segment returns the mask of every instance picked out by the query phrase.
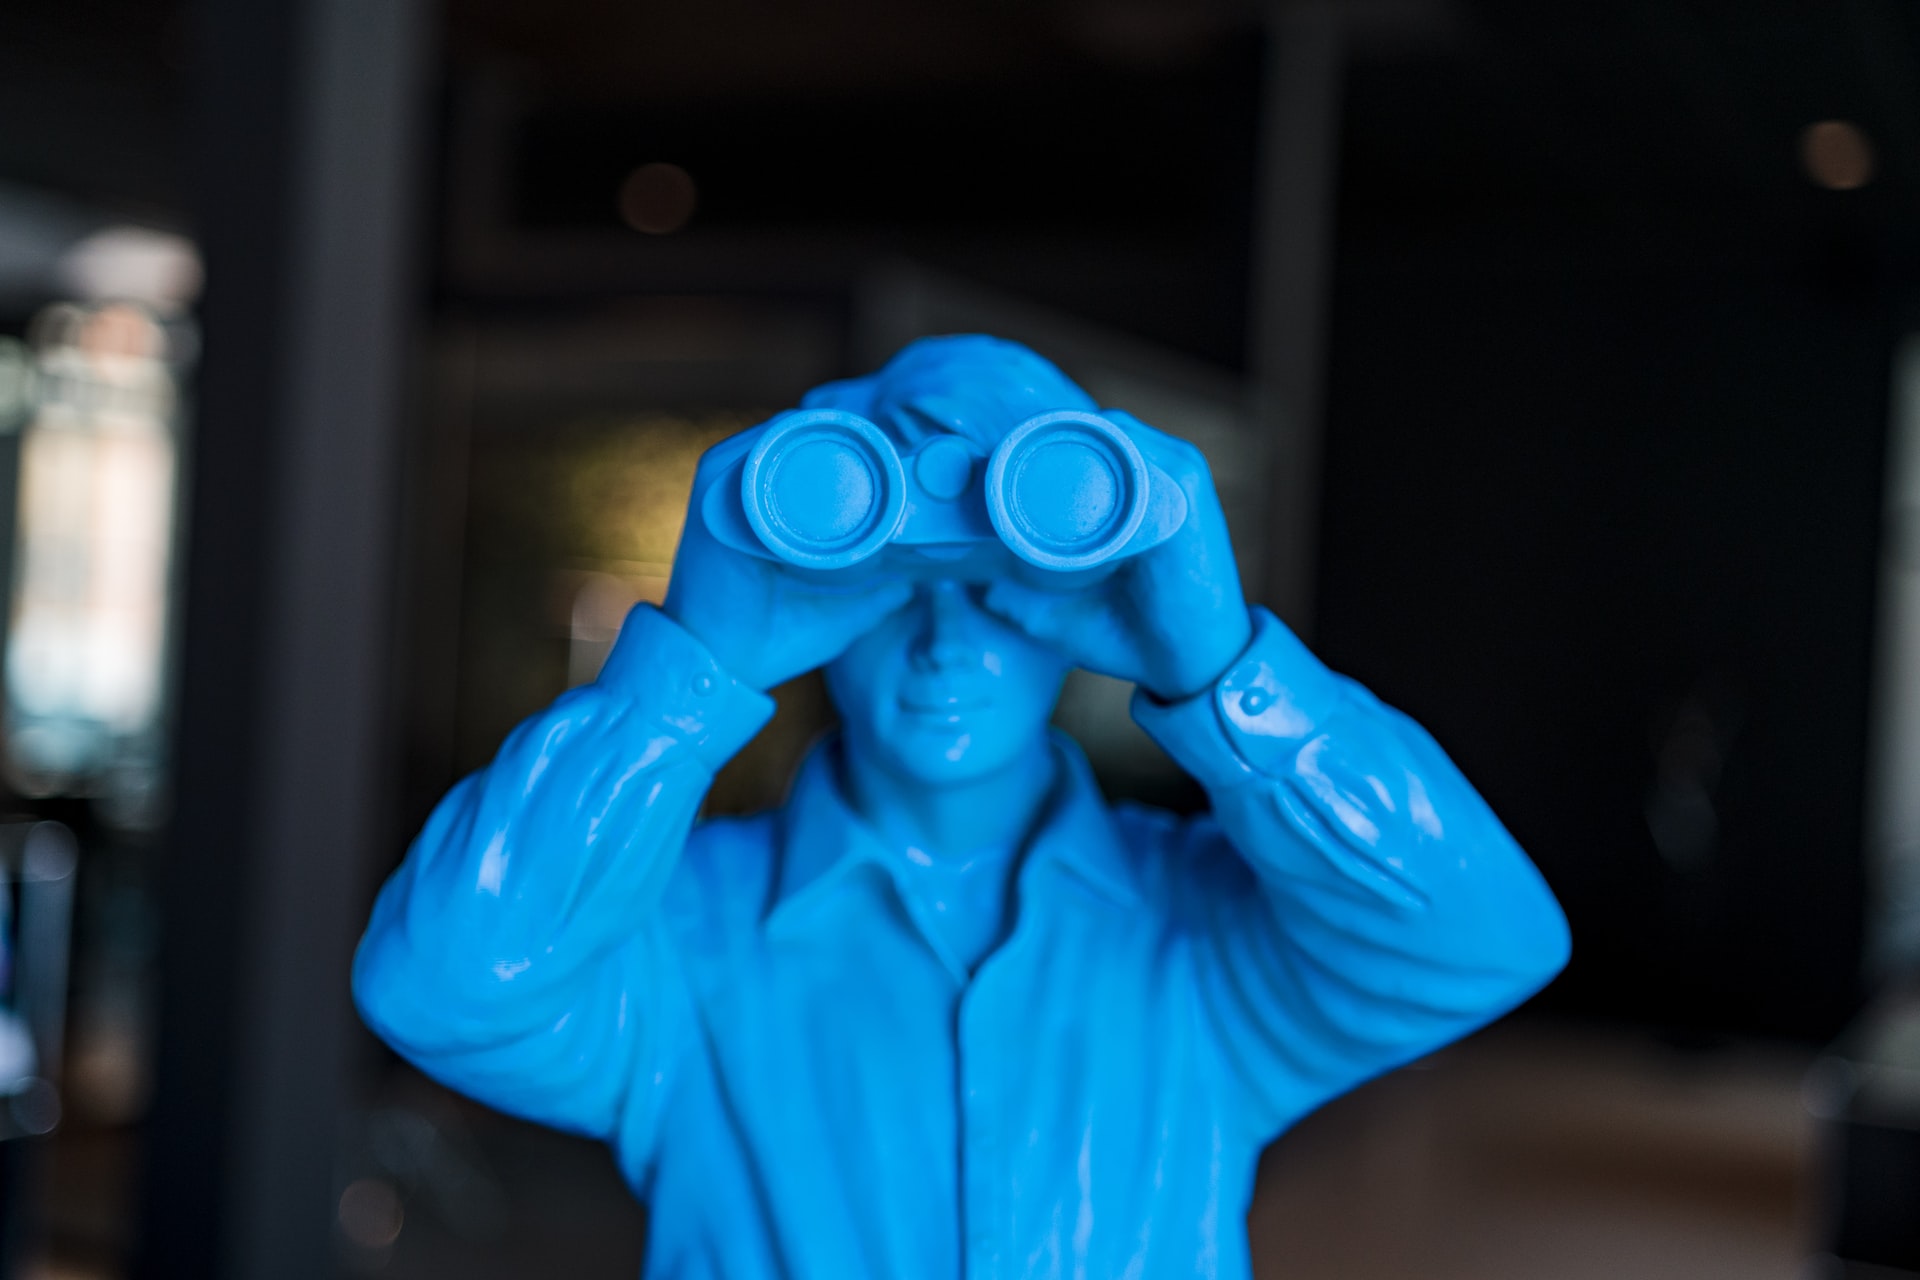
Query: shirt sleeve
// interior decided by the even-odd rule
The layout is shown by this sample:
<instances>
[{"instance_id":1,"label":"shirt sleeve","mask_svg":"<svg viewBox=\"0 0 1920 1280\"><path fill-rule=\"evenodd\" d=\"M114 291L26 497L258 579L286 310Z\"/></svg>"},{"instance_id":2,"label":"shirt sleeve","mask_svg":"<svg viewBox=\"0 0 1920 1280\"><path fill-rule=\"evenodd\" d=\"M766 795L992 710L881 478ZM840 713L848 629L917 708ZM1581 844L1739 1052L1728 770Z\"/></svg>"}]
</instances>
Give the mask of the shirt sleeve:
<instances>
[{"instance_id":1,"label":"shirt sleeve","mask_svg":"<svg viewBox=\"0 0 1920 1280\"><path fill-rule=\"evenodd\" d=\"M657 920L659 900L714 774L772 715L773 700L733 680L694 637L650 605L632 612L598 680L569 692L513 730L491 765L461 782L443 799L380 895L355 959L355 999L366 1023L401 1054L447 1085L513 1114L597 1137L649 1131L635 1116L665 1084L663 1068L687 1032L676 963Z\"/></svg>"},{"instance_id":2,"label":"shirt sleeve","mask_svg":"<svg viewBox=\"0 0 1920 1280\"><path fill-rule=\"evenodd\" d=\"M1352 681L1331 672L1267 610L1254 609L1254 640L1211 690L1169 705L1136 693L1134 716L1209 792L1214 811L1181 832L1195 873L1194 915L1202 934L1201 999L1226 1057L1271 1131L1374 1074L1422 1055L1497 1017L1537 990L1564 966L1570 946L1564 916L1535 868L1455 765L1423 729Z\"/></svg>"}]
</instances>

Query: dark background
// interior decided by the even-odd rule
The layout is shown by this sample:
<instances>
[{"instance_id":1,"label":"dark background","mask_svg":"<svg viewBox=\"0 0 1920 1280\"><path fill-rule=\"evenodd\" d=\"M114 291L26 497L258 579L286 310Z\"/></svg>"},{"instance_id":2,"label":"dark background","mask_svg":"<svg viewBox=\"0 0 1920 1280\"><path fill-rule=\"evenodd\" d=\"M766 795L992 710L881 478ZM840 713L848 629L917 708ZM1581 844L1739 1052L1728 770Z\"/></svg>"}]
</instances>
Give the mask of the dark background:
<instances>
[{"instance_id":1,"label":"dark background","mask_svg":"<svg viewBox=\"0 0 1920 1280\"><path fill-rule=\"evenodd\" d=\"M1139 342L1227 378L1259 379L1274 360L1261 324L1263 112L1288 14L1329 14L1341 40L1310 409L1310 590L1294 618L1324 656L1432 729L1546 873L1574 923L1575 961L1530 1012L1702 1048L1759 1038L1812 1047L1835 1037L1873 991L1863 960L1874 910L1863 834L1890 378L1920 285L1920 9L1894 0L1336 5L720 3L455 0L422 15L394 126L413 137L388 239L344 220L393 252L392 431L363 446L381 476L368 560L388 566L364 618L381 660L342 687L365 711L368 782L310 975L281 998L334 988L366 902L431 803L506 725L564 685L565 657L538 602L557 552L502 514L516 475L647 411L717 429L861 367L863 290L877 266L905 263ZM252 1071L245 1011L261 943L239 926L274 873L256 835L273 803L249 747L284 662L263 604L287 570L266 540L295 433L266 420L304 341L287 317L306 209L302 5L14 0L0 20L0 182L198 238L210 268L180 638L178 822L170 837L120 856L154 920L160 1028L146 1221L109 1241L216 1239L200 1206L231 1173L221 1146ZM648 237L623 224L618 191L637 164L680 164L700 193L684 230ZM1872 178L1856 190L1824 188L1803 162L1804 127L1850 120L1873 145ZM334 993L317 1014L349 1095L390 1069ZM539 354L626 338L637 354L597 382ZM0 300L0 329L19 334L52 292ZM120 927L82 909L82 949ZM796 690L782 711L804 728L818 697ZM90 831L84 804L35 802Z\"/></svg>"}]
</instances>

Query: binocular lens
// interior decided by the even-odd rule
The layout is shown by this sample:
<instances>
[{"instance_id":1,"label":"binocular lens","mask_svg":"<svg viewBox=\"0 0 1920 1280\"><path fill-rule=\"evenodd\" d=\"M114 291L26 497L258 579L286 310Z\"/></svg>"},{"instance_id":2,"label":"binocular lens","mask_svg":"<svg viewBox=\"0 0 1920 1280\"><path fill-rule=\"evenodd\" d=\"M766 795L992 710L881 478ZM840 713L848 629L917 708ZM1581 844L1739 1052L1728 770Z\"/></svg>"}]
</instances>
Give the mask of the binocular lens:
<instances>
[{"instance_id":1,"label":"binocular lens","mask_svg":"<svg viewBox=\"0 0 1920 1280\"><path fill-rule=\"evenodd\" d=\"M828 546L841 541L865 522L872 510L877 478L865 457L836 440L810 440L784 453L767 482L767 498L774 518L799 539Z\"/></svg>"},{"instance_id":2,"label":"binocular lens","mask_svg":"<svg viewBox=\"0 0 1920 1280\"><path fill-rule=\"evenodd\" d=\"M1023 456L1010 479L1012 505L1027 530L1054 547L1071 548L1097 538L1111 524L1122 485L1109 459L1078 441L1052 440Z\"/></svg>"},{"instance_id":3,"label":"binocular lens","mask_svg":"<svg viewBox=\"0 0 1920 1280\"><path fill-rule=\"evenodd\" d=\"M1149 471L1137 448L1119 429L1095 415L1064 411L1033 419L1011 434L995 452L987 480L988 509L998 534L1017 555L1040 567L1066 570L1094 567L1110 558L1133 536L1144 516Z\"/></svg>"},{"instance_id":4,"label":"binocular lens","mask_svg":"<svg viewBox=\"0 0 1920 1280\"><path fill-rule=\"evenodd\" d=\"M745 510L755 532L769 549L793 563L824 569L855 564L886 544L898 522L904 498L904 480L898 456L876 426L850 414L824 410L798 414L769 428L748 458L741 477Z\"/></svg>"}]
</instances>

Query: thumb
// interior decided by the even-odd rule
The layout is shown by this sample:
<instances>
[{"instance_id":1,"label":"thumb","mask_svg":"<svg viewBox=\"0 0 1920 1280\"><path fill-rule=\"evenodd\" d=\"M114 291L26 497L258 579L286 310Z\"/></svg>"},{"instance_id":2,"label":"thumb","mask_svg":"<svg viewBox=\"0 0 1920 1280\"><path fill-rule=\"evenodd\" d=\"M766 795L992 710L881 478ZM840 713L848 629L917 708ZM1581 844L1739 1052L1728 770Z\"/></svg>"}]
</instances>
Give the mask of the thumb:
<instances>
[{"instance_id":1,"label":"thumb","mask_svg":"<svg viewBox=\"0 0 1920 1280\"><path fill-rule=\"evenodd\" d=\"M911 581L889 577L817 595L814 607L835 620L836 629L842 629L851 635L858 635L876 626L889 615L905 607L913 598L914 588Z\"/></svg>"},{"instance_id":2,"label":"thumb","mask_svg":"<svg viewBox=\"0 0 1920 1280\"><path fill-rule=\"evenodd\" d=\"M1083 621L1088 602L1084 592L1064 593L1033 587L1018 581L1004 578L994 582L983 597L983 604L988 610L1014 623L1036 638L1045 641L1058 641L1069 635Z\"/></svg>"}]
</instances>

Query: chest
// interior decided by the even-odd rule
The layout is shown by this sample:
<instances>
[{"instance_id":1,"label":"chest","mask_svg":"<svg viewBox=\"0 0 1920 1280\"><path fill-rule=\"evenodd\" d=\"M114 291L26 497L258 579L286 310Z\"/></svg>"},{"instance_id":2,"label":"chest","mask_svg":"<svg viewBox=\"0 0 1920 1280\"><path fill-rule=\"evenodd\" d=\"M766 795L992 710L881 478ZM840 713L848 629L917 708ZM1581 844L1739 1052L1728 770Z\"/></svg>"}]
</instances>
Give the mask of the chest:
<instances>
[{"instance_id":1,"label":"chest","mask_svg":"<svg viewBox=\"0 0 1920 1280\"><path fill-rule=\"evenodd\" d=\"M878 1135L916 1135L934 1145L961 1122L996 1131L1029 1131L1104 1107L1127 1108L1142 1116L1165 1110L1171 1097L1205 1091L1206 1070L1189 948L1149 912L1126 910L1068 888L1018 904L1010 933L967 978L900 898L875 887L813 904L802 922L775 920L722 946L691 938L682 949L694 1012L702 1027L706 1069L741 1114L764 1115L773 1131L785 1129L796 1111L827 1118L842 1135L871 1126Z\"/></svg>"},{"instance_id":2,"label":"chest","mask_svg":"<svg viewBox=\"0 0 1920 1280\"><path fill-rule=\"evenodd\" d=\"M798 1260L802 1274L939 1274L962 1256L967 1274L1067 1274L1043 1260L1113 1254L1088 1274L1121 1274L1149 1234L1179 1263L1167 1274L1196 1274L1192 1259L1215 1250L1215 1231L1234 1226L1253 1158L1235 1144L1215 1053L1200 1033L1190 946L1151 915L1082 895L1053 900L1028 895L1010 935L967 981L957 980L901 903L886 894L845 893L815 905L801 928L760 928L727 939L718 929L682 938L682 952L700 1046L674 1087L652 1192L660 1220L700 1223L717 1203L763 1205L752 1239ZM745 1239L732 1216L711 1224L730 1249Z\"/></svg>"}]
</instances>

